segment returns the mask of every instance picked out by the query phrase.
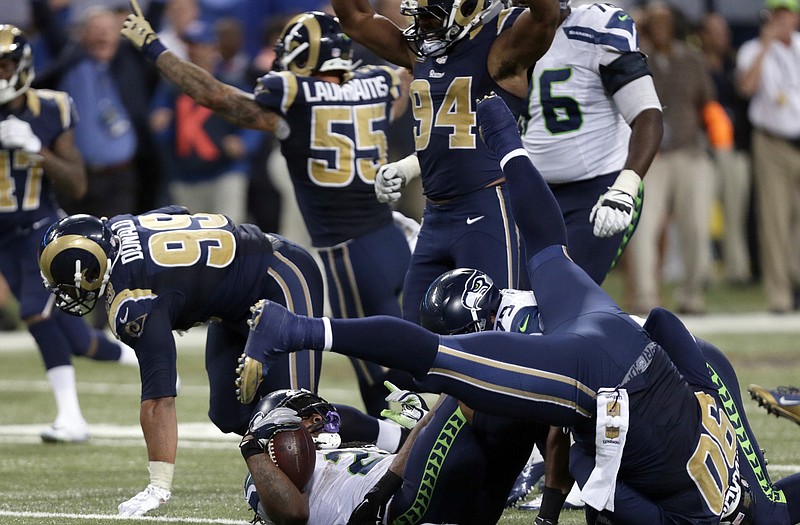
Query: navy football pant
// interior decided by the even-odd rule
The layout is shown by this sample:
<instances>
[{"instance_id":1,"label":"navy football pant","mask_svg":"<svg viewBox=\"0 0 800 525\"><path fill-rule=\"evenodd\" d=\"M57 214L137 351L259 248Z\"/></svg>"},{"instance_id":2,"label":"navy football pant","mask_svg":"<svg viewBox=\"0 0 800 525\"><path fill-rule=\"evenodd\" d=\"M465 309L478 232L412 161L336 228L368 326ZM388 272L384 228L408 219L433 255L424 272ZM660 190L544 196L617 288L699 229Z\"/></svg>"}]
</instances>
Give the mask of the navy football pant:
<instances>
[{"instance_id":1,"label":"navy football pant","mask_svg":"<svg viewBox=\"0 0 800 525\"><path fill-rule=\"evenodd\" d=\"M521 249L508 206L508 196L505 184L473 192L442 204L426 203L422 225L403 289L403 318L418 324L420 304L431 283L444 272L460 267L473 268L486 272L498 288L527 288L521 261Z\"/></svg>"},{"instance_id":2,"label":"navy football pant","mask_svg":"<svg viewBox=\"0 0 800 525\"><path fill-rule=\"evenodd\" d=\"M329 304L334 318L350 319L378 315L401 316L400 296L411 256L408 243L403 233L393 222L371 232L333 247L317 249L326 274ZM385 398L388 392L383 383L388 380L405 389L412 388L412 381L409 375L399 371L392 371L382 366L366 361L351 358L361 394L367 413L379 418L381 410L387 408Z\"/></svg>"},{"instance_id":3,"label":"navy football pant","mask_svg":"<svg viewBox=\"0 0 800 525\"><path fill-rule=\"evenodd\" d=\"M263 395L282 388L305 388L313 392L317 391L322 364L321 352L305 350L293 354L281 356L270 369L259 389L258 394L250 404L243 404L238 401L235 391L236 370L239 358L245 346L249 331L244 319L239 322L210 323L206 343L206 369L210 385L210 397L209 416L213 423L224 432L234 432L244 434L255 406ZM310 254L300 246L277 235L269 234L275 251L267 273L273 278L264 280L267 284L261 292L261 297L285 306L291 311L302 315L317 316L322 314L324 298L322 277L316 262Z\"/></svg>"},{"instance_id":4,"label":"navy football pant","mask_svg":"<svg viewBox=\"0 0 800 525\"><path fill-rule=\"evenodd\" d=\"M641 196L637 200L637 206L632 224L626 230L611 237L596 237L593 233L593 224L589 220L590 213L600 195L604 194L614 182L619 173L614 173L587 180L550 186L562 212L567 231L569 255L596 283L601 284L618 259L634 232L637 224L642 200Z\"/></svg>"}]
</instances>

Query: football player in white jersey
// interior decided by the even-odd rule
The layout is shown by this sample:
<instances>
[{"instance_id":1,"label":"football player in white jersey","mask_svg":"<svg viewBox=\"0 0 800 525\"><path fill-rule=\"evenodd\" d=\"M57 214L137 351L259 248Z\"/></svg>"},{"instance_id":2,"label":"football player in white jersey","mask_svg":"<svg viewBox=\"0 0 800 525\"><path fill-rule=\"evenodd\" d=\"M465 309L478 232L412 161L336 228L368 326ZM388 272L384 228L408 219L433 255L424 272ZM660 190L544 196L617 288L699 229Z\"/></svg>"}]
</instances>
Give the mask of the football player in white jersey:
<instances>
[{"instance_id":1,"label":"football player in white jersey","mask_svg":"<svg viewBox=\"0 0 800 525\"><path fill-rule=\"evenodd\" d=\"M639 50L638 35L633 19L624 11L610 4L598 3L571 8L568 0L560 0L561 21L551 46L545 55L537 61L532 73L527 115L524 120L523 144L531 159L553 191L562 211L567 227L571 258L599 284L603 281L633 232L641 205L640 183L658 150L663 131L661 107L645 57Z\"/></svg>"},{"instance_id":2,"label":"football player in white jersey","mask_svg":"<svg viewBox=\"0 0 800 525\"><path fill-rule=\"evenodd\" d=\"M396 390L386 398L397 401L414 426L411 435L397 454L390 454L371 445L342 443L338 433L341 419L335 406L309 391L284 389L273 392L261 400L255 411L248 430L239 447L250 471L245 480L245 498L256 513L258 522L270 525L305 523L320 525L375 523L375 519L413 524L430 523L463 523L470 516L483 515L481 473L497 466L485 464L480 445L472 429L473 411L460 407L454 398L443 400L429 412L412 409L420 397L411 392ZM304 425L313 436L316 447L314 470L304 488L300 490L269 457L268 442L276 433L295 430ZM470 476L476 483L463 484L464 476ZM501 507L491 511L499 518ZM471 523L491 522L478 518Z\"/></svg>"}]
</instances>

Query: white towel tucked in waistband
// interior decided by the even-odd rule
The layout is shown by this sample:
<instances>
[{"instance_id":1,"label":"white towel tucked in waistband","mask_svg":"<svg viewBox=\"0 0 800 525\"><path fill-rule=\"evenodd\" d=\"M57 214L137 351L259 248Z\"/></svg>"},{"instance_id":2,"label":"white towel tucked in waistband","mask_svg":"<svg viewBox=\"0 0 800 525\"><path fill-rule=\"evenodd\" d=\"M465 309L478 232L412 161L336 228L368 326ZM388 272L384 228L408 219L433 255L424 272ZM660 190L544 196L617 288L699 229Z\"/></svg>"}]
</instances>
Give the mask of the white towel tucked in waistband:
<instances>
[{"instance_id":1,"label":"white towel tucked in waistband","mask_svg":"<svg viewBox=\"0 0 800 525\"><path fill-rule=\"evenodd\" d=\"M586 483L581 490L581 498L586 504L599 511L606 509L613 512L616 480L622 457L629 423L629 410L628 395L626 389L601 388L597 395L596 451L595 466Z\"/></svg>"}]
</instances>

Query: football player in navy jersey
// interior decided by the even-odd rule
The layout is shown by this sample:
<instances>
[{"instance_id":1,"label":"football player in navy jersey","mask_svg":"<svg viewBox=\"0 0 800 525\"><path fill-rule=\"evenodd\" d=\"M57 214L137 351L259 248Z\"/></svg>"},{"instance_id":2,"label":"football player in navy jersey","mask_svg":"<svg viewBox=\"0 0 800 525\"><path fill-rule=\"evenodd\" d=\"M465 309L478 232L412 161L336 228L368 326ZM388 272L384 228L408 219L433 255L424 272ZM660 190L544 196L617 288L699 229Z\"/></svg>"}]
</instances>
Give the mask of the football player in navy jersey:
<instances>
[{"instance_id":1,"label":"football player in navy jersey","mask_svg":"<svg viewBox=\"0 0 800 525\"><path fill-rule=\"evenodd\" d=\"M73 215L54 223L46 232L39 249L39 264L45 284L55 295L55 306L78 317L92 310L97 301L106 302L109 324L116 337L134 348L139 362L142 385L140 420L148 451L150 483L145 490L118 506L121 516L139 516L165 503L170 498L178 440L176 413L176 349L172 330L186 330L210 320L204 357L210 385L209 418L223 432L245 433L253 405L239 404L234 387L237 360L248 336L247 320L255 303L263 298L278 302L301 314L322 314L324 295L322 276L312 255L300 246L274 234L266 234L252 224L237 225L221 214L190 214L184 207L170 206L139 215L119 215L108 220L86 215ZM279 388L305 388L316 392L322 363L316 352L303 352L270 370L263 393Z\"/></svg>"},{"instance_id":2,"label":"football player in navy jersey","mask_svg":"<svg viewBox=\"0 0 800 525\"><path fill-rule=\"evenodd\" d=\"M394 222L391 207L375 200L373 187L376 171L388 158L386 130L394 115L405 110L408 98L401 95L401 79L396 70L388 67L354 67L351 58L351 41L342 31L337 19L322 12L301 13L288 22L278 38L274 71L259 79L254 95L224 83L165 49L148 24L135 7L122 32L153 61L167 79L198 102L239 126L273 132L280 140L282 152L287 162L297 201L314 246L318 251L327 278L329 303L334 317L353 318L379 314L400 316L400 295L411 255L404 233ZM384 406L382 386L385 379L408 385L409 379L373 364L352 360L367 412L376 417Z\"/></svg>"},{"instance_id":3,"label":"football player in navy jersey","mask_svg":"<svg viewBox=\"0 0 800 525\"><path fill-rule=\"evenodd\" d=\"M48 442L79 442L89 438L89 430L80 409L71 355L84 356L97 360L120 361L135 365L136 361L131 349L109 339L100 331L89 328L85 322L52 309L52 298L42 285L36 261L36 250L44 228L65 214L55 200L55 188L72 197L80 197L87 190L87 179L82 158L74 143L73 130L77 116L69 95L64 92L30 89L34 75L32 51L27 36L14 25L0 25L0 270L20 305L20 314L40 351L57 406L55 422L41 433L41 438Z\"/></svg>"},{"instance_id":4,"label":"football player in navy jersey","mask_svg":"<svg viewBox=\"0 0 800 525\"><path fill-rule=\"evenodd\" d=\"M420 171L426 202L422 227L403 288L404 319L419 322L419 305L430 283L445 271L460 267L476 268L487 273L501 288L519 288L527 281L520 264L520 248L515 227L508 211L508 198L503 174L494 155L479 138L474 101L492 91L499 93L518 116L523 109L528 90L528 71L550 46L558 22L559 8L557 0L528 0L529 9L518 8L506 9L507 2L499 0L481 0L466 2L455 0L409 0L401 3L401 13L413 18L413 23L404 30L374 11L368 0L332 0L332 5L348 35L385 60L412 69L414 80L409 88L415 123L416 155L387 167L375 183L378 193L390 200L399 196L399 187Z\"/></svg>"},{"instance_id":5,"label":"football player in navy jersey","mask_svg":"<svg viewBox=\"0 0 800 525\"><path fill-rule=\"evenodd\" d=\"M328 350L379 362L411 372L427 390L449 393L475 409L511 417L528 417L550 425L570 427L575 441L570 450L570 471L581 488L581 499L598 514L596 523L717 525L738 485L739 425L708 369L700 346L677 319L659 332L657 314L645 328L623 312L603 290L567 256L565 226L557 201L523 149L514 118L500 97L490 97L478 103L477 110L483 139L500 162L509 184L512 210L527 249L529 277L537 298L543 335L535 337L492 331L441 337L404 321L386 317L357 320L313 319L295 316L278 305L264 302L247 344L241 370L241 389L256 388L261 370L282 354L304 348ZM774 484L786 494L780 513L790 524L800 519L800 490L788 481L784 484Z\"/></svg>"}]
</instances>

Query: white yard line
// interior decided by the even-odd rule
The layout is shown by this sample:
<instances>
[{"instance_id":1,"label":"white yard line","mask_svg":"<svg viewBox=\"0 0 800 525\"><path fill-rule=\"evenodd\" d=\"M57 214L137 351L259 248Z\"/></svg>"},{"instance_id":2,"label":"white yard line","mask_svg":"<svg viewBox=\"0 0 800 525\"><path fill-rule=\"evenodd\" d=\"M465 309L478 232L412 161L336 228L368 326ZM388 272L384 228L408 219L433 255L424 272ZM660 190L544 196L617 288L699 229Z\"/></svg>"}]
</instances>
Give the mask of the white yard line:
<instances>
[{"instance_id":1,"label":"white yard line","mask_svg":"<svg viewBox=\"0 0 800 525\"><path fill-rule=\"evenodd\" d=\"M195 449L231 449L239 442L240 437L234 434L224 434L211 423L180 423L178 427L179 441L179 447ZM123 447L144 445L141 428L137 425L124 425L94 424L90 426L91 438L87 443L96 446ZM43 424L26 424L24 425L0 425L0 443L23 443L30 444L41 443L40 433L47 426Z\"/></svg>"},{"instance_id":2,"label":"white yard line","mask_svg":"<svg viewBox=\"0 0 800 525\"><path fill-rule=\"evenodd\" d=\"M122 517L118 515L104 514L81 514L63 513L31 512L0 510L0 516L14 517L19 518L49 518L68 519L95 520L103 522L110 520L119 521L126 520L161 523L185 523L208 524L231 525L247 525L249 521L218 518L205 518L155 517L151 516L131 517Z\"/></svg>"}]
</instances>

